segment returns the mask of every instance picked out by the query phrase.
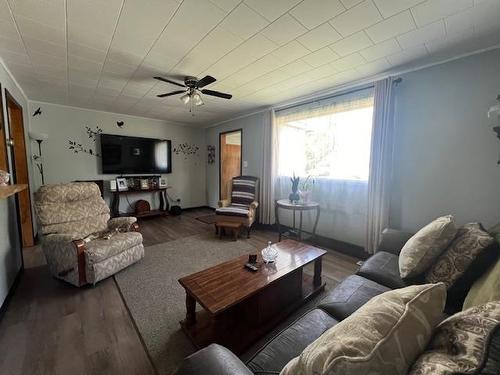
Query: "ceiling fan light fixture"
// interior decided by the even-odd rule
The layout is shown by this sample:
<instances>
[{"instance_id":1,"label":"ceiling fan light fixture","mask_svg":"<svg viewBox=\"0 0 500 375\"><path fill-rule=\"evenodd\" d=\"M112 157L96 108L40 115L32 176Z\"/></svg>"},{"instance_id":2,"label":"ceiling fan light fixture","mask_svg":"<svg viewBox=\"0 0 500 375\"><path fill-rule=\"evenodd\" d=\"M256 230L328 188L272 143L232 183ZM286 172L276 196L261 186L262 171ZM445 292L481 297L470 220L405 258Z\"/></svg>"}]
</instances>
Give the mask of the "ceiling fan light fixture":
<instances>
[{"instance_id":1,"label":"ceiling fan light fixture","mask_svg":"<svg viewBox=\"0 0 500 375\"><path fill-rule=\"evenodd\" d=\"M204 105L204 103L202 99L200 94L197 92L195 92L192 96L192 98L194 105L199 106Z\"/></svg>"},{"instance_id":2,"label":"ceiling fan light fixture","mask_svg":"<svg viewBox=\"0 0 500 375\"><path fill-rule=\"evenodd\" d=\"M180 99L184 104L188 104L190 102L191 98L190 94L188 93L186 93L186 94L180 97Z\"/></svg>"}]
</instances>

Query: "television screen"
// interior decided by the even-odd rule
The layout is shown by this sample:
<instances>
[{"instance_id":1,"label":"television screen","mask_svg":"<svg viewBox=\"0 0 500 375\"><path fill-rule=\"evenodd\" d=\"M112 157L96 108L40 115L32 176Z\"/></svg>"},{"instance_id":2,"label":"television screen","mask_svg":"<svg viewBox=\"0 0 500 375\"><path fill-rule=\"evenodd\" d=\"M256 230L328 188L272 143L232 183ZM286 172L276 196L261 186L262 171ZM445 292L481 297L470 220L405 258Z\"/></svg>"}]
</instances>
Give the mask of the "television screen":
<instances>
[{"instance_id":1,"label":"television screen","mask_svg":"<svg viewBox=\"0 0 500 375\"><path fill-rule=\"evenodd\" d=\"M128 174L151 173L171 173L171 141L157 139L101 134L102 174Z\"/></svg>"}]
</instances>

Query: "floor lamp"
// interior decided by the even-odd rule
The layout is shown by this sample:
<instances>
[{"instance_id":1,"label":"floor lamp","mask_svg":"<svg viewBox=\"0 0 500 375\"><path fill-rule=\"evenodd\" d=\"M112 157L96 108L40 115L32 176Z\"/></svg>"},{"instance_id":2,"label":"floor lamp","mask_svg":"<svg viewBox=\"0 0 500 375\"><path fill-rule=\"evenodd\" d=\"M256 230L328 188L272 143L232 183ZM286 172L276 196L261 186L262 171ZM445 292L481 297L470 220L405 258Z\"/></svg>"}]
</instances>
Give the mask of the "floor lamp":
<instances>
[{"instance_id":1,"label":"floor lamp","mask_svg":"<svg viewBox=\"0 0 500 375\"><path fill-rule=\"evenodd\" d=\"M37 167L39 171L40 172L42 185L44 185L45 184L44 179L43 162L41 145L43 141L48 139L48 134L44 133L41 133L30 131L29 134L30 139L35 140L38 144L38 154L33 154L32 157L35 162Z\"/></svg>"}]
</instances>

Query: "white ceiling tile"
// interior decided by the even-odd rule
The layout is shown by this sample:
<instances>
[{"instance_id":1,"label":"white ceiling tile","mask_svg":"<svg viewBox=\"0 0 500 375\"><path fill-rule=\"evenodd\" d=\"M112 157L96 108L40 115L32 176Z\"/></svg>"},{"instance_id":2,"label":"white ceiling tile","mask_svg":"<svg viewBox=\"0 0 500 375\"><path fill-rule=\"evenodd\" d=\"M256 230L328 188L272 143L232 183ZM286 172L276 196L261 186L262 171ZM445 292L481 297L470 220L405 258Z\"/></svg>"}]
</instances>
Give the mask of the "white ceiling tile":
<instances>
[{"instance_id":1,"label":"white ceiling tile","mask_svg":"<svg viewBox=\"0 0 500 375\"><path fill-rule=\"evenodd\" d=\"M493 29L497 28L499 24L498 20L500 19L500 1L496 0L485 0L473 8L473 18L474 26L477 30L482 29Z\"/></svg>"},{"instance_id":2,"label":"white ceiling tile","mask_svg":"<svg viewBox=\"0 0 500 375\"><path fill-rule=\"evenodd\" d=\"M386 57L390 64L394 66L397 66L409 63L416 60L427 57L428 53L425 46L416 46L410 49L405 50Z\"/></svg>"},{"instance_id":3,"label":"white ceiling tile","mask_svg":"<svg viewBox=\"0 0 500 375\"><path fill-rule=\"evenodd\" d=\"M351 8L356 5L363 1L364 0L340 0L344 6L345 7L348 9Z\"/></svg>"},{"instance_id":4,"label":"white ceiling tile","mask_svg":"<svg viewBox=\"0 0 500 375\"><path fill-rule=\"evenodd\" d=\"M380 59L381 58L401 51L401 47L395 39L390 39L380 43L373 46L360 51L360 54L369 62Z\"/></svg>"},{"instance_id":5,"label":"white ceiling tile","mask_svg":"<svg viewBox=\"0 0 500 375\"><path fill-rule=\"evenodd\" d=\"M446 32L449 34L459 33L471 28L473 28L474 24L474 19L473 15L476 8L470 8L466 10L447 17L444 20L446 28Z\"/></svg>"},{"instance_id":6,"label":"white ceiling tile","mask_svg":"<svg viewBox=\"0 0 500 375\"><path fill-rule=\"evenodd\" d=\"M193 75L198 74L203 71L216 62L226 54L243 42L241 39L219 26L213 30L192 50L185 56L173 70L174 73L181 73L187 75Z\"/></svg>"},{"instance_id":7,"label":"white ceiling tile","mask_svg":"<svg viewBox=\"0 0 500 375\"><path fill-rule=\"evenodd\" d=\"M356 68L356 70L365 76L367 76L381 73L387 70L391 67L388 61L384 58L377 60L360 66Z\"/></svg>"},{"instance_id":8,"label":"white ceiling tile","mask_svg":"<svg viewBox=\"0 0 500 375\"><path fill-rule=\"evenodd\" d=\"M345 71L353 69L358 66L362 65L366 63L366 61L359 53L355 53L350 55L349 55L334 61L329 64L333 67L339 72Z\"/></svg>"},{"instance_id":9,"label":"white ceiling tile","mask_svg":"<svg viewBox=\"0 0 500 375\"><path fill-rule=\"evenodd\" d=\"M474 36L474 29L470 28L461 32L447 35L445 38L439 39L432 41L426 43L425 45L429 52L432 54L450 49L461 48L461 44L467 44L468 40L472 39Z\"/></svg>"},{"instance_id":10,"label":"white ceiling tile","mask_svg":"<svg viewBox=\"0 0 500 375\"><path fill-rule=\"evenodd\" d=\"M22 65L31 66L31 61L28 55L24 53L20 53L14 52L7 50L2 49L1 52L1 57L9 66L10 68L10 64L18 64Z\"/></svg>"},{"instance_id":11,"label":"white ceiling tile","mask_svg":"<svg viewBox=\"0 0 500 375\"><path fill-rule=\"evenodd\" d=\"M264 17L271 22L278 18L292 8L303 0L271 0L273 1L265 0L245 0L245 3Z\"/></svg>"},{"instance_id":12,"label":"white ceiling tile","mask_svg":"<svg viewBox=\"0 0 500 375\"><path fill-rule=\"evenodd\" d=\"M363 31L362 31L347 37L329 46L336 53L341 56L345 56L366 48L374 44L371 41Z\"/></svg>"},{"instance_id":13,"label":"white ceiling tile","mask_svg":"<svg viewBox=\"0 0 500 375\"><path fill-rule=\"evenodd\" d=\"M445 17L466 9L473 5L473 0L429 0L412 8L412 13L417 24L420 27Z\"/></svg>"},{"instance_id":14,"label":"white ceiling tile","mask_svg":"<svg viewBox=\"0 0 500 375\"><path fill-rule=\"evenodd\" d=\"M283 45L295 39L299 36L309 31L296 20L287 13L276 20L268 26L262 31L262 34L272 41L279 45Z\"/></svg>"},{"instance_id":15,"label":"white ceiling tile","mask_svg":"<svg viewBox=\"0 0 500 375\"><path fill-rule=\"evenodd\" d=\"M339 55L334 52L328 47L325 47L321 49L308 55L301 59L313 67L319 67L323 65L333 61L339 58Z\"/></svg>"},{"instance_id":16,"label":"white ceiling tile","mask_svg":"<svg viewBox=\"0 0 500 375\"><path fill-rule=\"evenodd\" d=\"M372 0L366 0L334 18L329 22L341 35L345 37L372 25L382 20L382 18L378 10L375 6Z\"/></svg>"},{"instance_id":17,"label":"white ceiling tile","mask_svg":"<svg viewBox=\"0 0 500 375\"><path fill-rule=\"evenodd\" d=\"M227 12L229 12L235 8L240 2L240 0L209 0L213 3L219 7Z\"/></svg>"},{"instance_id":18,"label":"white ceiling tile","mask_svg":"<svg viewBox=\"0 0 500 375\"><path fill-rule=\"evenodd\" d=\"M8 50L12 52L25 54L26 52L23 44L20 38L9 38L1 36L0 37L0 49Z\"/></svg>"},{"instance_id":19,"label":"white ceiling tile","mask_svg":"<svg viewBox=\"0 0 500 375\"><path fill-rule=\"evenodd\" d=\"M374 0L377 7L385 18L389 17L408 9L427 0Z\"/></svg>"},{"instance_id":20,"label":"white ceiling tile","mask_svg":"<svg viewBox=\"0 0 500 375\"><path fill-rule=\"evenodd\" d=\"M221 22L220 26L243 40L245 40L257 33L270 23L261 15L243 3L242 3L237 7Z\"/></svg>"},{"instance_id":21,"label":"white ceiling tile","mask_svg":"<svg viewBox=\"0 0 500 375\"><path fill-rule=\"evenodd\" d=\"M378 43L396 36L407 32L414 29L415 25L412 17L409 11L405 11L389 18L381 22L366 29L366 32L371 39L376 43Z\"/></svg>"},{"instance_id":22,"label":"white ceiling tile","mask_svg":"<svg viewBox=\"0 0 500 375\"><path fill-rule=\"evenodd\" d=\"M62 45L51 43L47 41L39 40L34 39L26 37L23 39L29 54L32 52L36 52L46 54L63 59L65 59L67 52L66 45Z\"/></svg>"},{"instance_id":23,"label":"white ceiling tile","mask_svg":"<svg viewBox=\"0 0 500 375\"><path fill-rule=\"evenodd\" d=\"M67 2L67 13L68 25L69 27L76 26L87 28L91 24L93 33L108 36L109 40L113 34L118 16L119 16L122 5L122 0L71 0Z\"/></svg>"},{"instance_id":24,"label":"white ceiling tile","mask_svg":"<svg viewBox=\"0 0 500 375\"><path fill-rule=\"evenodd\" d=\"M311 51L315 51L335 42L340 40L342 38L340 34L327 22L301 36L297 39L300 43Z\"/></svg>"},{"instance_id":25,"label":"white ceiling tile","mask_svg":"<svg viewBox=\"0 0 500 375\"><path fill-rule=\"evenodd\" d=\"M13 12L16 16L18 15L35 20L43 24L50 25L55 28L64 29L65 25L65 0L46 0L42 1L36 0L10 0L8 1Z\"/></svg>"},{"instance_id":26,"label":"white ceiling tile","mask_svg":"<svg viewBox=\"0 0 500 375\"><path fill-rule=\"evenodd\" d=\"M164 60L166 65L180 61L195 45L201 41L206 34L216 26L224 17L226 13L212 3L207 0L185 0L181 5L176 14L163 32L151 51L153 56L147 56L146 61L155 65ZM189 24L186 24L186 20L189 20Z\"/></svg>"},{"instance_id":27,"label":"white ceiling tile","mask_svg":"<svg viewBox=\"0 0 500 375\"><path fill-rule=\"evenodd\" d=\"M287 64L300 58L310 53L310 51L301 44L296 41L291 41L291 42L281 47L274 50L271 54L282 62Z\"/></svg>"},{"instance_id":28,"label":"white ceiling tile","mask_svg":"<svg viewBox=\"0 0 500 375\"><path fill-rule=\"evenodd\" d=\"M441 19L438 21L427 25L421 28L414 30L402 35L398 36L397 39L402 48L405 49L437 39L444 37L446 33L444 23Z\"/></svg>"},{"instance_id":29,"label":"white ceiling tile","mask_svg":"<svg viewBox=\"0 0 500 375\"><path fill-rule=\"evenodd\" d=\"M65 45L66 43L66 32L64 27L60 29L51 27L32 20L20 16L15 18L20 31L23 37L27 37L42 40L46 40L56 44Z\"/></svg>"},{"instance_id":30,"label":"white ceiling tile","mask_svg":"<svg viewBox=\"0 0 500 375\"><path fill-rule=\"evenodd\" d=\"M68 56L68 60L69 66L71 66L83 71L85 71L93 74L98 73L101 71L103 64L92 60L88 60L79 56L77 56L69 54Z\"/></svg>"},{"instance_id":31,"label":"white ceiling tile","mask_svg":"<svg viewBox=\"0 0 500 375\"><path fill-rule=\"evenodd\" d=\"M290 12L296 19L309 29L312 29L334 17L343 12L345 8L339 0L304 0L292 10Z\"/></svg>"},{"instance_id":32,"label":"white ceiling tile","mask_svg":"<svg viewBox=\"0 0 500 375\"><path fill-rule=\"evenodd\" d=\"M10 18L4 19L2 19L0 23L0 33L3 37L12 38L18 38L19 36L15 23L13 19L9 17Z\"/></svg>"},{"instance_id":33,"label":"white ceiling tile","mask_svg":"<svg viewBox=\"0 0 500 375\"><path fill-rule=\"evenodd\" d=\"M38 65L47 66L62 67L66 67L67 63L66 58L63 58L46 54L34 52L30 52L29 56L33 64Z\"/></svg>"},{"instance_id":34,"label":"white ceiling tile","mask_svg":"<svg viewBox=\"0 0 500 375\"><path fill-rule=\"evenodd\" d=\"M95 61L101 63L103 62L106 56L106 52L104 51L95 49L91 47L74 42L68 42L68 53L77 56L81 57L85 59Z\"/></svg>"},{"instance_id":35,"label":"white ceiling tile","mask_svg":"<svg viewBox=\"0 0 500 375\"><path fill-rule=\"evenodd\" d=\"M7 20L11 19L11 15L10 8L8 5L7 0L0 0L0 20Z\"/></svg>"},{"instance_id":36,"label":"white ceiling tile","mask_svg":"<svg viewBox=\"0 0 500 375\"><path fill-rule=\"evenodd\" d=\"M267 73L276 69L284 64L284 63L277 58L270 54L263 57L252 64L245 67L229 77L225 79L221 82L227 87L234 88L246 84L256 78ZM219 87L219 89L224 90L224 88Z\"/></svg>"}]
</instances>

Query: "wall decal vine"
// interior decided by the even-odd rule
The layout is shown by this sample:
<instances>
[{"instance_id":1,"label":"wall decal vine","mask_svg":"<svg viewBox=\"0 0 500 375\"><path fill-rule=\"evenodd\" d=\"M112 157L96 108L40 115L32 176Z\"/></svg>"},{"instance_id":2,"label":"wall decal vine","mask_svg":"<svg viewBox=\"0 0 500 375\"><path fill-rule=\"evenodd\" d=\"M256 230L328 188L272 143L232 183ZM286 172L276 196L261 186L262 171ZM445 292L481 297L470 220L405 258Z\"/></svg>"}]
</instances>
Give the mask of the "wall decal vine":
<instances>
[{"instance_id":1,"label":"wall decal vine","mask_svg":"<svg viewBox=\"0 0 500 375\"><path fill-rule=\"evenodd\" d=\"M192 155L199 156L198 153L199 149L198 145L190 144L186 142L178 145L173 148L173 152L177 155L183 154L184 155L184 159L186 160L188 156Z\"/></svg>"},{"instance_id":2,"label":"wall decal vine","mask_svg":"<svg viewBox=\"0 0 500 375\"><path fill-rule=\"evenodd\" d=\"M80 153L85 153L93 156L100 157L100 154L96 152L91 148L87 148L77 141L70 139L68 141L68 149L77 154ZM95 143L98 135L102 134L102 129L98 126L95 127L95 130L89 127L90 126L85 126L86 132L89 138Z\"/></svg>"}]
</instances>

